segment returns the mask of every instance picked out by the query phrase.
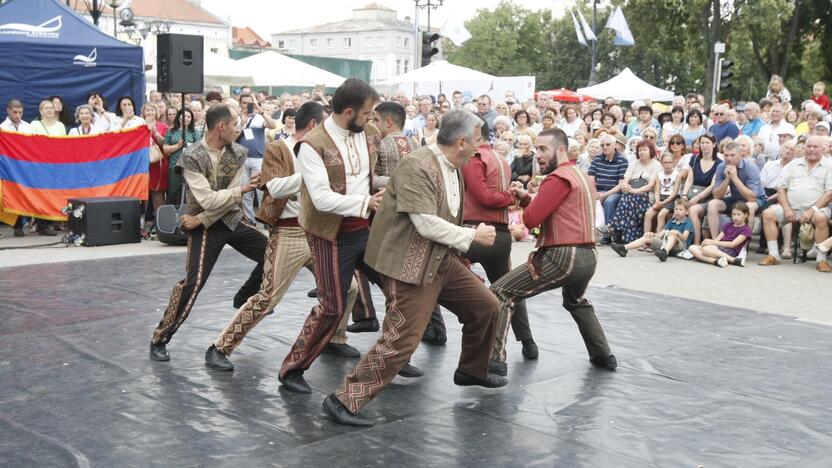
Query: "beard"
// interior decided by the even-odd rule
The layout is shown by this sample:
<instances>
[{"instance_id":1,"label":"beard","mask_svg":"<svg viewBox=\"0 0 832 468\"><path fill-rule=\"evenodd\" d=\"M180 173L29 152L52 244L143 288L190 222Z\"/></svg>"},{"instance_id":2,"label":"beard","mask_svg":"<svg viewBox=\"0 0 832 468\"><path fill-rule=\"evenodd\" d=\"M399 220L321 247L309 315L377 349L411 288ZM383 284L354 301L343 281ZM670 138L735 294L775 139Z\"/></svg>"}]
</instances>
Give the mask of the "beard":
<instances>
[{"instance_id":1,"label":"beard","mask_svg":"<svg viewBox=\"0 0 832 468\"><path fill-rule=\"evenodd\" d=\"M359 126L356 122L357 118L357 115L354 115L350 120L347 125L348 125L348 130L353 133L360 133L364 131L364 129L363 125Z\"/></svg>"},{"instance_id":2,"label":"beard","mask_svg":"<svg viewBox=\"0 0 832 468\"><path fill-rule=\"evenodd\" d=\"M558 165L556 158L554 158L548 162L540 162L539 167L541 175L547 175L551 173L557 169Z\"/></svg>"}]
</instances>

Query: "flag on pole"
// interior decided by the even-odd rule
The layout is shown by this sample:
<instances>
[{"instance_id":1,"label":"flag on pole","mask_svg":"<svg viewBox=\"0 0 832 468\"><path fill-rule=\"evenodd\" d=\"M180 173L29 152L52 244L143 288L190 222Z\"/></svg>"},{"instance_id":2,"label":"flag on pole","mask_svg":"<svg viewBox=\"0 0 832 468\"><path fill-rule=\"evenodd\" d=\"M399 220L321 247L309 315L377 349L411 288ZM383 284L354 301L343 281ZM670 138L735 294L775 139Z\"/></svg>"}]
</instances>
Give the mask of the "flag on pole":
<instances>
[{"instance_id":1,"label":"flag on pole","mask_svg":"<svg viewBox=\"0 0 832 468\"><path fill-rule=\"evenodd\" d=\"M582 28L583 28L584 35L587 41L598 41L592 29L580 11L578 9L578 14Z\"/></svg>"},{"instance_id":2,"label":"flag on pole","mask_svg":"<svg viewBox=\"0 0 832 468\"><path fill-rule=\"evenodd\" d=\"M448 38L450 40L457 46L461 46L473 36L469 32L465 27L461 15L450 15L444 24L439 34L444 37Z\"/></svg>"},{"instance_id":3,"label":"flag on pole","mask_svg":"<svg viewBox=\"0 0 832 468\"><path fill-rule=\"evenodd\" d=\"M584 37L580 27L574 13L574 11L570 11L570 12L572 16L574 26L576 31L577 37L578 42L583 46L587 46L587 43Z\"/></svg>"},{"instance_id":4,"label":"flag on pole","mask_svg":"<svg viewBox=\"0 0 832 468\"><path fill-rule=\"evenodd\" d=\"M623 46L634 46L634 40L622 10L621 7L617 7L613 14L609 19L605 27L614 30L616 35L614 41L614 45Z\"/></svg>"}]
</instances>

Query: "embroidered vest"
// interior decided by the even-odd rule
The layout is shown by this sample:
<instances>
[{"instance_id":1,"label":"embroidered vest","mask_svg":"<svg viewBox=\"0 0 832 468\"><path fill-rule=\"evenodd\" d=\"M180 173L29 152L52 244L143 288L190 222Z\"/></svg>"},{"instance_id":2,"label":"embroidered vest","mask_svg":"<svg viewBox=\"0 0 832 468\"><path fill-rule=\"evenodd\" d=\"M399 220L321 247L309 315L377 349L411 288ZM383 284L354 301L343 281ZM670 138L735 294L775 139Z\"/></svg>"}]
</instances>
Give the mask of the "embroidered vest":
<instances>
[{"instance_id":1,"label":"embroidered vest","mask_svg":"<svg viewBox=\"0 0 832 468\"><path fill-rule=\"evenodd\" d=\"M568 182L571 188L566 198L554 213L545 220L541 226L541 232L537 242L537 247L547 247L563 245L595 244L594 232L595 212L594 188L585 174L576 165L560 166L547 177L555 177L560 178Z\"/></svg>"},{"instance_id":2,"label":"embroidered vest","mask_svg":"<svg viewBox=\"0 0 832 468\"><path fill-rule=\"evenodd\" d=\"M208 181L213 191L227 189L237 173L242 167L247 157L247 149L235 143L226 146L219 158L216 169L214 168L207 150L202 142L187 147L178 164L184 169L204 175ZM232 231L236 229L243 216L240 203L231 207L221 219L224 224ZM189 189L187 195L188 215L194 215L205 211L194 198Z\"/></svg>"},{"instance_id":3,"label":"embroidered vest","mask_svg":"<svg viewBox=\"0 0 832 468\"><path fill-rule=\"evenodd\" d=\"M380 141L379 159L375 171L375 175L389 177L402 159L414 150L412 142L408 137L397 135L389 135Z\"/></svg>"},{"instance_id":4,"label":"embroidered vest","mask_svg":"<svg viewBox=\"0 0 832 468\"><path fill-rule=\"evenodd\" d=\"M271 196L265 186L267 182L275 178L279 178L288 177L295 174L295 157L283 139L267 144L261 168L261 182L263 183L264 195L261 206L256 215L257 220L270 225L274 226L279 219L288 200L296 200L299 194L292 197L280 199L276 199Z\"/></svg>"},{"instance_id":5,"label":"embroidered vest","mask_svg":"<svg viewBox=\"0 0 832 468\"><path fill-rule=\"evenodd\" d=\"M485 178L487 189L496 192L502 192L508 190L511 180L511 170L507 161L503 158L496 154L488 147L481 147L478 151L479 156L485 165ZM477 202L475 197L468 195L465 200L465 210L466 222L469 220L495 223L508 224L508 207L498 208L486 207Z\"/></svg>"},{"instance_id":6,"label":"embroidered vest","mask_svg":"<svg viewBox=\"0 0 832 468\"><path fill-rule=\"evenodd\" d=\"M442 171L440 164L430 147L423 147L413 152L400 162L399 167L389 181L382 204L374 217L364 258L365 263L380 273L408 284L423 284L432 282L436 278L439 265L451 249L447 245L431 241L419 235L407 212L401 211L399 197L403 187L413 184L423 189L417 194L409 191L405 202L410 210L414 206L419 206L452 224L459 225L464 213L464 179L457 171L460 188L460 207L457 216L452 216L448 204Z\"/></svg>"},{"instance_id":7,"label":"embroidered vest","mask_svg":"<svg viewBox=\"0 0 832 468\"><path fill-rule=\"evenodd\" d=\"M307 133L302 140L295 145L295 154L298 154L302 143L308 143L322 159L325 166L331 190L342 195L346 193L346 177L343 159L335 143L322 124ZM299 225L308 233L332 241L337 237L342 217L335 214L318 211L315 207L310 197L305 182L302 186L301 206L299 218ZM378 151L381 138L378 129L370 124L366 124L364 130L370 165L369 171L370 181L367 194L370 194L374 170L378 157Z\"/></svg>"}]
</instances>

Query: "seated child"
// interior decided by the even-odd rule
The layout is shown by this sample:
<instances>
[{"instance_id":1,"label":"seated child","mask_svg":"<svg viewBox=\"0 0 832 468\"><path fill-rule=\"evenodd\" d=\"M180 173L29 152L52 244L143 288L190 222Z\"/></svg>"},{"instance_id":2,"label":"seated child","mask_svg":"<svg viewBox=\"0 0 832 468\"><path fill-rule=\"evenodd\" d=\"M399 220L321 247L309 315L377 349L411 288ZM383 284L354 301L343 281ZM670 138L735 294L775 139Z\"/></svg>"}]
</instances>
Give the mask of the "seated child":
<instances>
[{"instance_id":1,"label":"seated child","mask_svg":"<svg viewBox=\"0 0 832 468\"><path fill-rule=\"evenodd\" d=\"M655 202L645 214L644 223L644 233L653 231L653 222L658 214L657 227L664 225L667 218L673 211L673 203L677 196L680 188L683 177L679 177L680 173L674 164L672 153L666 152L661 156L661 161L662 170L654 176L656 179L654 186L654 196Z\"/></svg>"},{"instance_id":2,"label":"seated child","mask_svg":"<svg viewBox=\"0 0 832 468\"><path fill-rule=\"evenodd\" d=\"M614 243L610 247L622 257L626 256L628 250L636 249L650 244L656 255L663 263L669 255L675 255L689 248L693 238L693 225L687 215L687 201L680 198L675 204L673 211L673 217L667 222L662 230L656 233L647 232L639 239L625 245Z\"/></svg>"},{"instance_id":3,"label":"seated child","mask_svg":"<svg viewBox=\"0 0 832 468\"><path fill-rule=\"evenodd\" d=\"M725 268L729 263L738 266L745 266L746 254L746 248L752 236L752 229L748 226L749 210L745 202L737 202L732 206L731 215L731 220L723 225L720 233L716 239L704 239L701 246L694 245L689 248L690 252L697 260Z\"/></svg>"}]
</instances>

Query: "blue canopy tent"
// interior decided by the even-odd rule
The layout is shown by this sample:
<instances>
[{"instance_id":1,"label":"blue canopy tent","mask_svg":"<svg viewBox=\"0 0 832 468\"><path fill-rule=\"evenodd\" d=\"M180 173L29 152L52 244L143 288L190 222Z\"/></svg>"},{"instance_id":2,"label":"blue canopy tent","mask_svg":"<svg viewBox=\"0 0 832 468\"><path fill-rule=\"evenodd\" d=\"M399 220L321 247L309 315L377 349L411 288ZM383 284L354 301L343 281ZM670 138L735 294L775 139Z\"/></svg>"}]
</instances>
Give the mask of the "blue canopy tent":
<instances>
[{"instance_id":1,"label":"blue canopy tent","mask_svg":"<svg viewBox=\"0 0 832 468\"><path fill-rule=\"evenodd\" d=\"M76 106L86 102L88 92L99 91L106 98L109 110L114 110L118 96L131 96L140 108L144 100L145 85L143 51L140 47L118 41L102 32L95 26L57 0L13 0L0 7L0 95L0 115L4 115L6 104L10 99L20 99L25 105L25 120L30 120L37 115L39 102L52 95L59 95L65 100L69 114L73 113Z\"/></svg>"}]
</instances>

